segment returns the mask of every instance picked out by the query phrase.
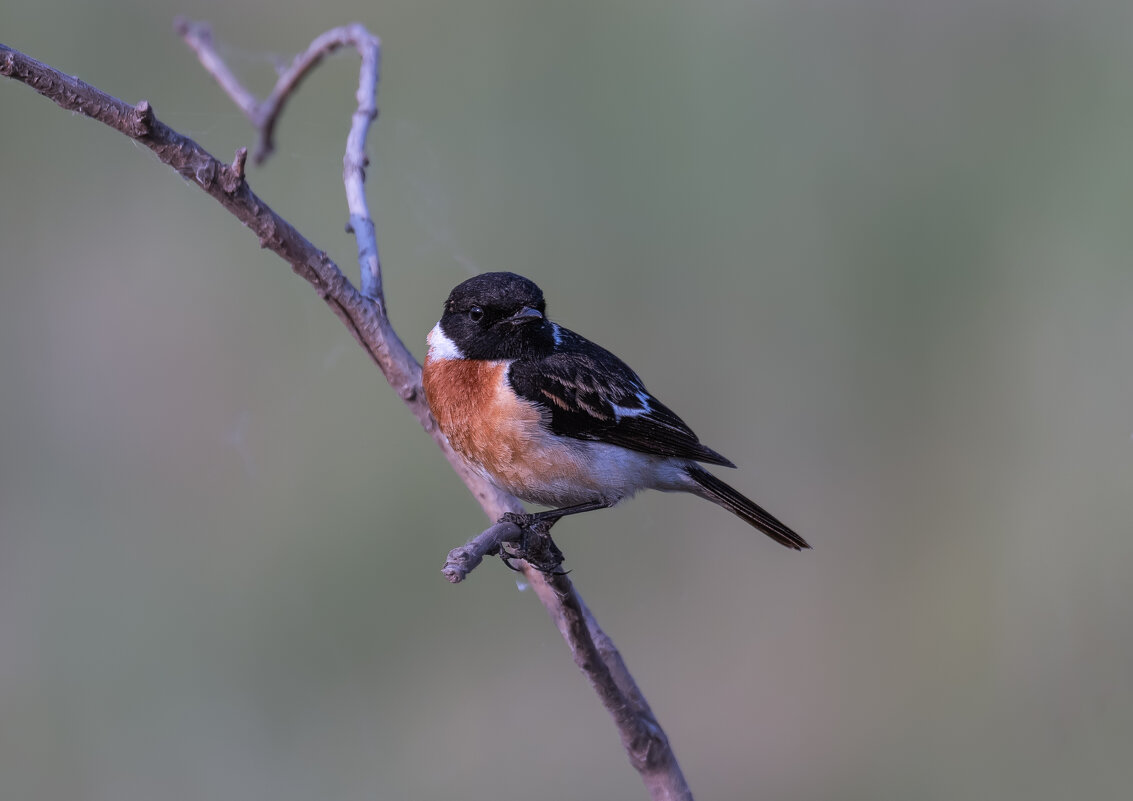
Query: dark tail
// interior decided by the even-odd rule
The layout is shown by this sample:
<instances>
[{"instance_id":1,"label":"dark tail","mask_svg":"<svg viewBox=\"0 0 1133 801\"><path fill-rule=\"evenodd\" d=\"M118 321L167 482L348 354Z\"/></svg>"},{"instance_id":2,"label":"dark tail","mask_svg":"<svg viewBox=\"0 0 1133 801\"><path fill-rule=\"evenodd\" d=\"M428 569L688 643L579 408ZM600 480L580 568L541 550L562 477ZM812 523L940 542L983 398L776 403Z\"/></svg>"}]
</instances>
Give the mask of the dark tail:
<instances>
[{"instance_id":1,"label":"dark tail","mask_svg":"<svg viewBox=\"0 0 1133 801\"><path fill-rule=\"evenodd\" d=\"M689 475L699 487L699 491L693 490L697 494L727 509L777 542L787 547L798 550L811 548L805 540L761 507L715 476L696 465L690 465L687 469Z\"/></svg>"}]
</instances>

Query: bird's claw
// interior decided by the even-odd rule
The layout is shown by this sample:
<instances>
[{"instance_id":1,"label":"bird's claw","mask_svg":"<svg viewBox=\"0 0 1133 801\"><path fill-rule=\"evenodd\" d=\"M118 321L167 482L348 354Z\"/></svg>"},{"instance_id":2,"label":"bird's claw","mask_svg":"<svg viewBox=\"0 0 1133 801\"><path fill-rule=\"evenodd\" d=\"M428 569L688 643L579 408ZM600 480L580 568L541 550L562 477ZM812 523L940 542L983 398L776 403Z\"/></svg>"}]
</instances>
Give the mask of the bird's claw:
<instances>
[{"instance_id":1,"label":"bird's claw","mask_svg":"<svg viewBox=\"0 0 1133 801\"><path fill-rule=\"evenodd\" d=\"M541 518L537 515L508 512L500 518L500 522L510 522L521 530L521 537L518 543L513 543L510 553L502 546L499 551L500 558L510 569L520 571L510 561L516 559L522 559L544 574L551 575L566 575L569 571L560 571L565 556L550 537L549 530L556 519Z\"/></svg>"},{"instance_id":2,"label":"bird's claw","mask_svg":"<svg viewBox=\"0 0 1133 801\"><path fill-rule=\"evenodd\" d=\"M500 518L498 522L506 522L514 524L522 530L527 530L535 523L536 519L535 514L525 513L505 512Z\"/></svg>"}]
</instances>

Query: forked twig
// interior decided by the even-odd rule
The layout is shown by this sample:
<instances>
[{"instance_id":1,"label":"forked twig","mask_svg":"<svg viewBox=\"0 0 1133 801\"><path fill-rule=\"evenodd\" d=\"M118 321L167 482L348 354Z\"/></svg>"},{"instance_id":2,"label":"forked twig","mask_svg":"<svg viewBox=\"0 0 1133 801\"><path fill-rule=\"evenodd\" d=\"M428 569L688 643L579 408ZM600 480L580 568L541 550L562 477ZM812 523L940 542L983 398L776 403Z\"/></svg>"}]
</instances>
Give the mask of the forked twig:
<instances>
[{"instance_id":1,"label":"forked twig","mask_svg":"<svg viewBox=\"0 0 1133 801\"><path fill-rule=\"evenodd\" d=\"M360 24L323 33L283 74L269 98L261 104L239 82L215 52L206 28L179 20L178 27L206 67L260 131L259 162L271 152L274 127L285 102L305 75L328 53L345 46L356 46L363 58L358 98L344 160L344 179L352 229L357 239L363 290L359 292L332 261L251 191L244 177L245 150L238 151L232 165L222 164L192 140L163 125L145 100L134 107L0 43L0 73L24 83L63 107L98 120L151 149L160 159L214 198L257 235L261 245L278 254L312 285L368 353L490 517L496 521L505 511L522 512L522 504L469 470L451 448L428 411L421 383L421 368L393 329L386 314L375 229L363 193L367 128L377 116L376 97L380 44ZM605 635L565 575L545 575L524 564L525 575L569 645L577 665L584 672L615 721L626 751L654 799L692 799L667 739L611 640ZM450 555L444 574L453 583L461 581L490 549L516 536L506 524L496 524Z\"/></svg>"}]
</instances>

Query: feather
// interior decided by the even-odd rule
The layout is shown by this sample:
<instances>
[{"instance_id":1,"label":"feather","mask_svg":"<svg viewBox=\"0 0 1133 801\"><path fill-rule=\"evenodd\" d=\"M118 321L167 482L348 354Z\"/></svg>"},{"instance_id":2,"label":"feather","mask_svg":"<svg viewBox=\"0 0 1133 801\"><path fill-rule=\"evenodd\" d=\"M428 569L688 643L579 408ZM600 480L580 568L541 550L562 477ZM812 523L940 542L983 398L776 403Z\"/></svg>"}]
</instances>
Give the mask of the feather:
<instances>
[{"instance_id":1,"label":"feather","mask_svg":"<svg viewBox=\"0 0 1133 801\"><path fill-rule=\"evenodd\" d=\"M730 467L735 465L720 454L704 445L681 418L650 394L637 374L616 356L572 331L555 326L556 349L543 358L523 358L515 360L509 368L508 380L518 395L542 408L548 417L550 429L554 434L582 440L607 443L654 455L683 458Z\"/></svg>"}]
</instances>

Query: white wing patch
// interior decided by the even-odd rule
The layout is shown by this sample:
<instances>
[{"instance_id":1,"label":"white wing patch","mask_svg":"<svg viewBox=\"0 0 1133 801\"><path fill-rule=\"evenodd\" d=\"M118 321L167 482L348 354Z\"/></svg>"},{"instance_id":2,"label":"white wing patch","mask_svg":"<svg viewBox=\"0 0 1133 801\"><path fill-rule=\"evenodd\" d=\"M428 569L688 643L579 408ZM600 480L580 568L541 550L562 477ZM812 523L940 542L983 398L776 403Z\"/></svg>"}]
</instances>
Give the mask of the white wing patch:
<instances>
[{"instance_id":1,"label":"white wing patch","mask_svg":"<svg viewBox=\"0 0 1133 801\"><path fill-rule=\"evenodd\" d=\"M432 359L445 360L459 360L465 358L464 354L454 342L446 336L438 322L431 330L427 336L429 347L428 357Z\"/></svg>"},{"instance_id":2,"label":"white wing patch","mask_svg":"<svg viewBox=\"0 0 1133 801\"><path fill-rule=\"evenodd\" d=\"M616 404L611 404L615 416L615 420L619 421L624 417L629 417L647 414L652 411L649 402L649 395L642 391L637 391L636 396L641 403L641 408L633 408L620 406Z\"/></svg>"}]
</instances>

